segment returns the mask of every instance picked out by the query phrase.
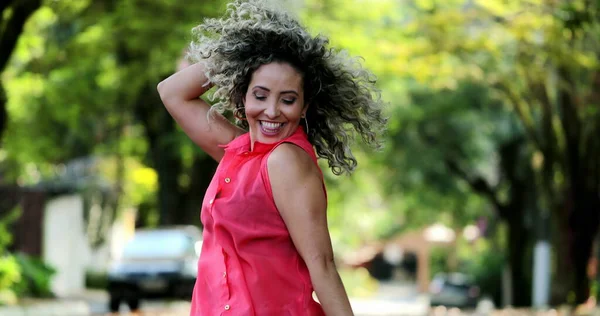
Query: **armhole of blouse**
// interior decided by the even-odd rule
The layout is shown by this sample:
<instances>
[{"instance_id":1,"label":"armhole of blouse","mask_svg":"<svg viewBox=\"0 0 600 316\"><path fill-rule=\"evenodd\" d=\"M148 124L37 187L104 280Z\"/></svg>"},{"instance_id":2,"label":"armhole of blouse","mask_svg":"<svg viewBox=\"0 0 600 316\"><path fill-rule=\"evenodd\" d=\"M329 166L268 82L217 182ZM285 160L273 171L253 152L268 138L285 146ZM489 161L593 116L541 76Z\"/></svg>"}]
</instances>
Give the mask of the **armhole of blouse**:
<instances>
[{"instance_id":1,"label":"armhole of blouse","mask_svg":"<svg viewBox=\"0 0 600 316\"><path fill-rule=\"evenodd\" d=\"M274 205L276 205L273 194L269 176L268 167L268 159L273 151L281 144L286 143L292 144L298 147L303 150L306 154L310 156L320 173L323 189L325 196L327 202L327 193L324 181L324 176L322 171L319 165L313 158L309 152L304 148L298 144L288 141L284 141L272 148L263 158L260 169L261 167L260 173L264 183L266 191Z\"/></svg>"}]
</instances>

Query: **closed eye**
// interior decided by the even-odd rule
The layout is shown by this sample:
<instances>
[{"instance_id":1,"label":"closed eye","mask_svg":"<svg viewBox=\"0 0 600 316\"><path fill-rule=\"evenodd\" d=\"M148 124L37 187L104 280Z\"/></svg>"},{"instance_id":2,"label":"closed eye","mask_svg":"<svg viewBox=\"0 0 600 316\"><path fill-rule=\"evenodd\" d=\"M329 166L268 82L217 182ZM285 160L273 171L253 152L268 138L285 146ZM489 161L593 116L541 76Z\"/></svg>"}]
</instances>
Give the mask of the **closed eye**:
<instances>
[{"instance_id":1,"label":"closed eye","mask_svg":"<svg viewBox=\"0 0 600 316\"><path fill-rule=\"evenodd\" d=\"M265 100L267 97L263 95L260 95L254 94L255 98L256 99L260 101Z\"/></svg>"},{"instance_id":2,"label":"closed eye","mask_svg":"<svg viewBox=\"0 0 600 316\"><path fill-rule=\"evenodd\" d=\"M297 99L284 99L282 100L284 104L288 104L289 105L293 104L296 100Z\"/></svg>"}]
</instances>

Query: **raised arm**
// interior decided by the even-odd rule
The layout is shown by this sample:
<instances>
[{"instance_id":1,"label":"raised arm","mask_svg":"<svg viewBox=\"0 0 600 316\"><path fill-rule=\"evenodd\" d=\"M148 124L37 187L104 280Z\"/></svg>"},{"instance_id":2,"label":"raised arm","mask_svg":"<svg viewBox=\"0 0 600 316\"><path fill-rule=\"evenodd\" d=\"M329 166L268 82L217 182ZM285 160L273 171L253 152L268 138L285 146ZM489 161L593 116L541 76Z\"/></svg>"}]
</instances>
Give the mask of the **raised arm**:
<instances>
[{"instance_id":1,"label":"raised arm","mask_svg":"<svg viewBox=\"0 0 600 316\"><path fill-rule=\"evenodd\" d=\"M267 166L275 203L287 227L293 242L296 248L308 267L312 283L318 298L327 316L348 316L353 314L348 298L334 262L334 257L327 222L325 193L323 189L321 175L318 168L307 154L300 148L292 144L284 143L276 148L268 158Z\"/></svg>"},{"instance_id":2,"label":"raised arm","mask_svg":"<svg viewBox=\"0 0 600 316\"><path fill-rule=\"evenodd\" d=\"M189 66L185 67L158 84L157 88L161 98L167 110L188 136L203 150L217 161L220 161L224 153L223 149L218 146L229 142L245 131L235 126L224 117L217 113L209 118L207 115L211 106L199 97L211 88L204 73L203 65L199 63Z\"/></svg>"}]
</instances>

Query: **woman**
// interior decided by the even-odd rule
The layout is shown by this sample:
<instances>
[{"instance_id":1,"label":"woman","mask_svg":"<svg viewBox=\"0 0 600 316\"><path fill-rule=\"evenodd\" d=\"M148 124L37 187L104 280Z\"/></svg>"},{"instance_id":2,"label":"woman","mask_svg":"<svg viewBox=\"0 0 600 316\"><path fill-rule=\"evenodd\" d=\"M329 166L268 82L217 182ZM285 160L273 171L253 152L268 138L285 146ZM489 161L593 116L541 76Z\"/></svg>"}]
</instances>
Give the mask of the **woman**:
<instances>
[{"instance_id":1,"label":"woman","mask_svg":"<svg viewBox=\"0 0 600 316\"><path fill-rule=\"evenodd\" d=\"M348 146L356 130L368 144L378 147L377 134L386 123L381 113L381 104L371 75L356 62L328 48L325 37L313 37L296 21L285 13L267 9L262 3L237 1L228 6L227 14L222 19L210 19L195 29L199 39L190 46L189 55L198 62L179 71L159 84L158 90L168 111L192 140L220 164L206 192L201 213L204 240L192 302L191 315L352 315L350 304L335 266L326 213L326 194L322 174L317 162L317 156L327 160L334 174L350 173L357 165ZM213 86L217 86L213 98L219 101L213 107L199 97ZM237 126L222 116L227 111L233 113ZM320 303L312 299L313 288Z\"/></svg>"}]
</instances>

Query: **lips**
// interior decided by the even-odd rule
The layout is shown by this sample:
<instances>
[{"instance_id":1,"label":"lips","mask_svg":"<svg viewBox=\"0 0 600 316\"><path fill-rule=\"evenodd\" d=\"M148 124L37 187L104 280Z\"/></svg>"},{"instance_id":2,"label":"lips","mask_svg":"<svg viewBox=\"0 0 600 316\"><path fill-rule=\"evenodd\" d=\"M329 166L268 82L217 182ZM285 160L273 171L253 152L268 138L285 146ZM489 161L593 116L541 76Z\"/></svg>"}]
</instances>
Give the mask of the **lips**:
<instances>
[{"instance_id":1,"label":"lips","mask_svg":"<svg viewBox=\"0 0 600 316\"><path fill-rule=\"evenodd\" d=\"M266 135L271 136L278 134L281 130L285 123L281 123L264 121L260 121L260 125L262 133Z\"/></svg>"}]
</instances>

